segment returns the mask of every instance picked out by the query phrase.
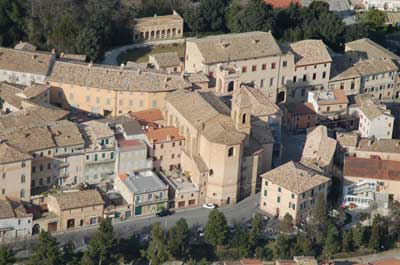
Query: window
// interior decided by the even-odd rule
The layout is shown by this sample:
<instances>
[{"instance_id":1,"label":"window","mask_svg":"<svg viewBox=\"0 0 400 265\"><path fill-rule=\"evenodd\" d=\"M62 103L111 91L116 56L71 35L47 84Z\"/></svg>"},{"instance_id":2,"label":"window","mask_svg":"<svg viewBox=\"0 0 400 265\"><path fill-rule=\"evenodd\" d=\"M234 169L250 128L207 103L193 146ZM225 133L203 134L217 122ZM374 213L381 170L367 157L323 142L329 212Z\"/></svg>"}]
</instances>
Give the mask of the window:
<instances>
[{"instance_id":1,"label":"window","mask_svg":"<svg viewBox=\"0 0 400 265\"><path fill-rule=\"evenodd\" d=\"M243 114L242 117L242 124L245 124L247 119L246 114Z\"/></svg>"},{"instance_id":2,"label":"window","mask_svg":"<svg viewBox=\"0 0 400 265\"><path fill-rule=\"evenodd\" d=\"M292 193L291 196L292 200L293 199L295 198L295 194Z\"/></svg>"},{"instance_id":3,"label":"window","mask_svg":"<svg viewBox=\"0 0 400 265\"><path fill-rule=\"evenodd\" d=\"M113 159L114 159L114 152L111 152L110 154L110 158Z\"/></svg>"},{"instance_id":4,"label":"window","mask_svg":"<svg viewBox=\"0 0 400 265\"><path fill-rule=\"evenodd\" d=\"M262 64L262 69L264 72L267 68L267 65L266 64Z\"/></svg>"},{"instance_id":5,"label":"window","mask_svg":"<svg viewBox=\"0 0 400 265\"><path fill-rule=\"evenodd\" d=\"M164 145L162 144L161 143L160 148L163 149Z\"/></svg>"},{"instance_id":6,"label":"window","mask_svg":"<svg viewBox=\"0 0 400 265\"><path fill-rule=\"evenodd\" d=\"M48 163L47 168L47 169L51 169L51 163Z\"/></svg>"},{"instance_id":7,"label":"window","mask_svg":"<svg viewBox=\"0 0 400 265\"><path fill-rule=\"evenodd\" d=\"M325 70L322 74L322 79L325 79L326 77L326 72Z\"/></svg>"},{"instance_id":8,"label":"window","mask_svg":"<svg viewBox=\"0 0 400 265\"><path fill-rule=\"evenodd\" d=\"M36 167L34 166L32 166L32 173L35 173L36 171ZM3 179L5 176L6 175L3 175Z\"/></svg>"},{"instance_id":9,"label":"window","mask_svg":"<svg viewBox=\"0 0 400 265\"><path fill-rule=\"evenodd\" d=\"M25 175L22 174L21 177L21 183L25 183L26 179Z\"/></svg>"},{"instance_id":10,"label":"window","mask_svg":"<svg viewBox=\"0 0 400 265\"><path fill-rule=\"evenodd\" d=\"M297 76L293 76L293 83L296 83L297 79Z\"/></svg>"},{"instance_id":11,"label":"window","mask_svg":"<svg viewBox=\"0 0 400 265\"><path fill-rule=\"evenodd\" d=\"M171 157L173 160L175 158L175 154L172 154Z\"/></svg>"},{"instance_id":12,"label":"window","mask_svg":"<svg viewBox=\"0 0 400 265\"><path fill-rule=\"evenodd\" d=\"M313 73L312 78L314 80L316 80L316 73Z\"/></svg>"},{"instance_id":13,"label":"window","mask_svg":"<svg viewBox=\"0 0 400 265\"><path fill-rule=\"evenodd\" d=\"M281 187L278 187L278 192L281 192L282 191Z\"/></svg>"},{"instance_id":14,"label":"window","mask_svg":"<svg viewBox=\"0 0 400 265\"><path fill-rule=\"evenodd\" d=\"M246 73L247 72L247 68L248 67L244 66L242 68L242 73Z\"/></svg>"},{"instance_id":15,"label":"window","mask_svg":"<svg viewBox=\"0 0 400 265\"><path fill-rule=\"evenodd\" d=\"M89 160L90 158L90 156L88 155L86 155L86 160Z\"/></svg>"},{"instance_id":16,"label":"window","mask_svg":"<svg viewBox=\"0 0 400 265\"><path fill-rule=\"evenodd\" d=\"M303 80L304 82L307 81L307 75L305 73L303 76Z\"/></svg>"},{"instance_id":17,"label":"window","mask_svg":"<svg viewBox=\"0 0 400 265\"><path fill-rule=\"evenodd\" d=\"M275 69L276 67L276 63L272 63L271 65L271 69Z\"/></svg>"},{"instance_id":18,"label":"window","mask_svg":"<svg viewBox=\"0 0 400 265\"><path fill-rule=\"evenodd\" d=\"M264 87L264 83L265 79L261 79L260 82L260 87L263 88Z\"/></svg>"},{"instance_id":19,"label":"window","mask_svg":"<svg viewBox=\"0 0 400 265\"><path fill-rule=\"evenodd\" d=\"M21 166L22 168L26 167L26 163L24 162L22 162Z\"/></svg>"},{"instance_id":20,"label":"window","mask_svg":"<svg viewBox=\"0 0 400 265\"><path fill-rule=\"evenodd\" d=\"M159 160L163 160L163 156L161 155L159 159Z\"/></svg>"},{"instance_id":21,"label":"window","mask_svg":"<svg viewBox=\"0 0 400 265\"><path fill-rule=\"evenodd\" d=\"M43 171L43 165L40 165L40 171Z\"/></svg>"},{"instance_id":22,"label":"window","mask_svg":"<svg viewBox=\"0 0 400 265\"><path fill-rule=\"evenodd\" d=\"M90 224L92 225L97 223L97 218L95 217L91 217L90 220Z\"/></svg>"},{"instance_id":23,"label":"window","mask_svg":"<svg viewBox=\"0 0 400 265\"><path fill-rule=\"evenodd\" d=\"M234 154L234 147L230 147L228 150L228 157L232 157Z\"/></svg>"},{"instance_id":24,"label":"window","mask_svg":"<svg viewBox=\"0 0 400 265\"><path fill-rule=\"evenodd\" d=\"M270 78L270 81L269 86L272 87L274 83L274 78L272 78L274 77Z\"/></svg>"},{"instance_id":25,"label":"window","mask_svg":"<svg viewBox=\"0 0 400 265\"><path fill-rule=\"evenodd\" d=\"M256 72L257 71L257 67L258 66L254 65L252 67L252 72Z\"/></svg>"},{"instance_id":26,"label":"window","mask_svg":"<svg viewBox=\"0 0 400 265\"><path fill-rule=\"evenodd\" d=\"M287 67L287 61L283 61L282 64L283 67Z\"/></svg>"},{"instance_id":27,"label":"window","mask_svg":"<svg viewBox=\"0 0 400 265\"><path fill-rule=\"evenodd\" d=\"M95 154L95 159L93 160L98 161L98 154Z\"/></svg>"},{"instance_id":28,"label":"window","mask_svg":"<svg viewBox=\"0 0 400 265\"><path fill-rule=\"evenodd\" d=\"M267 197L267 190L264 190L264 196Z\"/></svg>"},{"instance_id":29,"label":"window","mask_svg":"<svg viewBox=\"0 0 400 265\"><path fill-rule=\"evenodd\" d=\"M24 198L25 196L25 190L23 189L21 189L20 194L20 198Z\"/></svg>"},{"instance_id":30,"label":"window","mask_svg":"<svg viewBox=\"0 0 400 265\"><path fill-rule=\"evenodd\" d=\"M279 195L277 198L277 203L280 203L281 199Z\"/></svg>"},{"instance_id":31,"label":"window","mask_svg":"<svg viewBox=\"0 0 400 265\"><path fill-rule=\"evenodd\" d=\"M265 186L268 186L268 181L266 181L264 182Z\"/></svg>"}]
</instances>

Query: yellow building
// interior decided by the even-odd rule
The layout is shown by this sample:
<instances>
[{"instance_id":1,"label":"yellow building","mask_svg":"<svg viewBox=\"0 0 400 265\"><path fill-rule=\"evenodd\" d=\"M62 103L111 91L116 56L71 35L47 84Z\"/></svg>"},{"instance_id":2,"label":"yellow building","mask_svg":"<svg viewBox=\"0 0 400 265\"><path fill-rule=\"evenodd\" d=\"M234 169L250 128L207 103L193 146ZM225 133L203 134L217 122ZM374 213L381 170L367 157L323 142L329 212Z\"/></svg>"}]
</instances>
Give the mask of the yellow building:
<instances>
[{"instance_id":1,"label":"yellow building","mask_svg":"<svg viewBox=\"0 0 400 265\"><path fill-rule=\"evenodd\" d=\"M184 77L180 75L137 69L133 70L116 67L104 66L71 62L57 61L48 80L49 84L52 86L51 95L51 102L56 105L68 109L77 109L93 113L116 116L130 112L139 111L154 108L164 108L164 100L167 94L178 89L191 88L192 84Z\"/></svg>"}]
</instances>

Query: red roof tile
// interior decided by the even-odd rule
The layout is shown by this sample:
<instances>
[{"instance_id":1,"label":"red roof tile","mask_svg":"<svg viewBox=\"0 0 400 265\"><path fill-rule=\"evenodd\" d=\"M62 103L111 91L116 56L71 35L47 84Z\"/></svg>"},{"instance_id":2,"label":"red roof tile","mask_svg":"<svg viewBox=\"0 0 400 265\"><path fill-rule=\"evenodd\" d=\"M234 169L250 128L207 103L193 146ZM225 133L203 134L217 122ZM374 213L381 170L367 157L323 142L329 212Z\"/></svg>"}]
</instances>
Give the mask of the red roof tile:
<instances>
[{"instance_id":1,"label":"red roof tile","mask_svg":"<svg viewBox=\"0 0 400 265\"><path fill-rule=\"evenodd\" d=\"M146 110L137 112L133 112L129 113L131 117L135 118L140 121L147 122L153 122L160 121L164 120L163 116L160 110L158 109L148 109L150 110Z\"/></svg>"},{"instance_id":2,"label":"red roof tile","mask_svg":"<svg viewBox=\"0 0 400 265\"><path fill-rule=\"evenodd\" d=\"M301 5L301 4L300 0L264 0L266 4L270 4L271 5L275 8L287 8L289 7L291 3L299 5Z\"/></svg>"},{"instance_id":3,"label":"red roof tile","mask_svg":"<svg viewBox=\"0 0 400 265\"><path fill-rule=\"evenodd\" d=\"M362 158L352 157L346 157L344 167L344 176L365 178L372 179L384 179L389 180L400 181L400 161L383 160L375 159Z\"/></svg>"},{"instance_id":4,"label":"red roof tile","mask_svg":"<svg viewBox=\"0 0 400 265\"><path fill-rule=\"evenodd\" d=\"M185 138L179 134L179 129L174 127L166 127L164 128L154 129L150 128L148 132L146 134L147 138L151 141L152 139L155 143L159 142L170 141L175 141L184 140Z\"/></svg>"}]
</instances>

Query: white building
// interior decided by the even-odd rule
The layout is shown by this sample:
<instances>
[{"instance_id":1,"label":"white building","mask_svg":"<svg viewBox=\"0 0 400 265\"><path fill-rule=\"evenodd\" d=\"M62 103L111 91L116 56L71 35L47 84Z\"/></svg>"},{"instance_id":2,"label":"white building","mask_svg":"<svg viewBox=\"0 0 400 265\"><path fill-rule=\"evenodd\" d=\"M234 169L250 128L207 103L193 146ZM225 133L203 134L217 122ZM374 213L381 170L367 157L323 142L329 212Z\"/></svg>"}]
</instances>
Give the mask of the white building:
<instances>
[{"instance_id":1,"label":"white building","mask_svg":"<svg viewBox=\"0 0 400 265\"><path fill-rule=\"evenodd\" d=\"M24 85L31 85L34 83L41 84L45 84L45 79L48 75L55 60L55 55L50 53L33 51L21 50L5 48L0 47L0 82L3 81L15 84Z\"/></svg>"},{"instance_id":2,"label":"white building","mask_svg":"<svg viewBox=\"0 0 400 265\"><path fill-rule=\"evenodd\" d=\"M364 0L363 3L365 7L367 10L372 9L377 9L383 11L400 11L400 0Z\"/></svg>"},{"instance_id":3,"label":"white building","mask_svg":"<svg viewBox=\"0 0 400 265\"><path fill-rule=\"evenodd\" d=\"M350 107L350 114L354 114L359 117L359 128L358 130L362 138L367 138L374 137L380 139L392 139L393 130L394 118L390 111L383 105L379 105L376 101L371 98L367 96L357 96L356 99L356 104L351 106Z\"/></svg>"},{"instance_id":4,"label":"white building","mask_svg":"<svg viewBox=\"0 0 400 265\"><path fill-rule=\"evenodd\" d=\"M31 236L32 226L32 214L28 214L26 210L20 201L13 201L3 196L0 200L0 242L11 242L17 240L21 240L29 238Z\"/></svg>"}]
</instances>

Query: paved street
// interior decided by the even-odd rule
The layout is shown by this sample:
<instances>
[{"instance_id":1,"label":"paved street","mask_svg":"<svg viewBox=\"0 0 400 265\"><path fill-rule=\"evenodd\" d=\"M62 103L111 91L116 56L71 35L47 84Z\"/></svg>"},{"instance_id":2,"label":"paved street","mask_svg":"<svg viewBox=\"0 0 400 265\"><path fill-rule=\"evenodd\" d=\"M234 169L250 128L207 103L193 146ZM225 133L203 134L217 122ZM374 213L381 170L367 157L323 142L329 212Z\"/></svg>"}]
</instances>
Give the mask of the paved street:
<instances>
[{"instance_id":1,"label":"paved street","mask_svg":"<svg viewBox=\"0 0 400 265\"><path fill-rule=\"evenodd\" d=\"M114 229L117 237L130 237L133 233L145 232L149 230L151 224L158 222L160 222L165 229L169 229L171 227L181 218L185 218L190 226L205 225L207 221L210 210L200 207L179 211L171 216L161 218L153 216L145 218L135 219L129 219L122 222L116 222L114 225ZM248 198L235 205L221 209L227 218L229 223L233 224L238 223L245 222L251 219L256 211L257 205L259 201L258 194ZM78 250L84 247L98 227L90 227L88 228L78 229L64 233L56 234L55 236L60 243L63 244L69 241L73 241ZM18 252L18 257L24 257L30 254L22 249L31 249L36 240L35 238L30 240L17 242L14 247Z\"/></svg>"}]
</instances>

